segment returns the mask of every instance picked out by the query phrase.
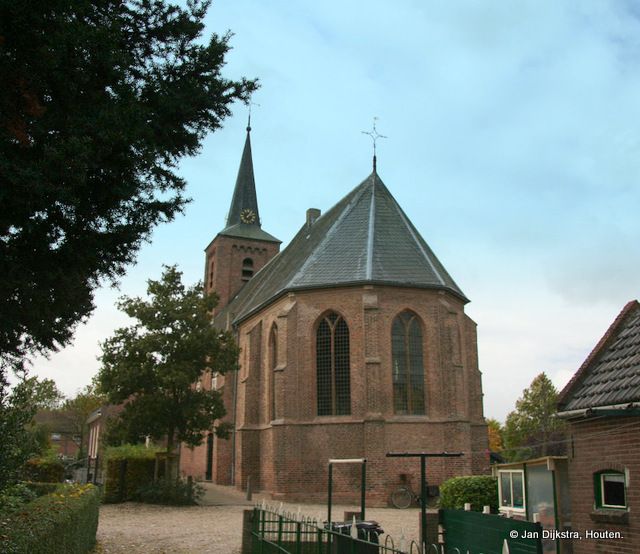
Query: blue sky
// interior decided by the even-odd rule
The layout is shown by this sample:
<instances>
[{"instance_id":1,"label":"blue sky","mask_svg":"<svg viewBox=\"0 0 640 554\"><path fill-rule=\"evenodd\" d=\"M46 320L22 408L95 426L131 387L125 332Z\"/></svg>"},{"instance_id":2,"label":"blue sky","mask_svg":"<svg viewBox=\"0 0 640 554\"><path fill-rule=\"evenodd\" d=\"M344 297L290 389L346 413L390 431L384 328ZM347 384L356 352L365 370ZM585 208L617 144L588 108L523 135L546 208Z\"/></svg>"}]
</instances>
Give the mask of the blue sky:
<instances>
[{"instance_id":1,"label":"blue sky","mask_svg":"<svg viewBox=\"0 0 640 554\"><path fill-rule=\"evenodd\" d=\"M304 221L306 208L328 209L369 174L371 167L371 139L363 134L377 115L379 132L389 137L378 144L378 173L471 302L465 310L478 324L479 355L485 395L485 415L502 420L537 373L545 370L559 388L565 384L626 302L639 296L640 242L638 171L640 143L640 15L631 2L409 2L312 2L217 0L209 10L206 33L234 31L225 75L260 78L261 88L254 96L252 144L262 227L287 243ZM146 279L159 277L162 263L178 263L190 283L203 277L203 249L224 225L244 141L247 107L238 104L224 128L207 138L200 154L180 166L193 200L183 217L156 230L118 290L100 289L94 316L78 329L74 345L33 366L37 374L53 378L68 395L89 382L99 368L97 343L126 321L113 306L119 294L143 295Z\"/></svg>"}]
</instances>

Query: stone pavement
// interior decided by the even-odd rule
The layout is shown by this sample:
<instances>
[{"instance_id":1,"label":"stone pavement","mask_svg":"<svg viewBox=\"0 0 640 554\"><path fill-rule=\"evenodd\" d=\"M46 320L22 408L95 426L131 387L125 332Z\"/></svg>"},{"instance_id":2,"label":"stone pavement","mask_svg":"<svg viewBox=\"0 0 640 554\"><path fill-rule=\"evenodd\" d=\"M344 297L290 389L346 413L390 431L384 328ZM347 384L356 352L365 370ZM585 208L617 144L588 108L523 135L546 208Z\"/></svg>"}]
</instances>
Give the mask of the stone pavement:
<instances>
[{"instance_id":1,"label":"stone pavement","mask_svg":"<svg viewBox=\"0 0 640 554\"><path fill-rule=\"evenodd\" d=\"M254 494L251 501L247 501L245 492L237 490L236 487L219 485L200 481L199 485L204 486L205 493L199 504L205 506L253 506L257 501L261 501L263 497L258 497Z\"/></svg>"}]
</instances>

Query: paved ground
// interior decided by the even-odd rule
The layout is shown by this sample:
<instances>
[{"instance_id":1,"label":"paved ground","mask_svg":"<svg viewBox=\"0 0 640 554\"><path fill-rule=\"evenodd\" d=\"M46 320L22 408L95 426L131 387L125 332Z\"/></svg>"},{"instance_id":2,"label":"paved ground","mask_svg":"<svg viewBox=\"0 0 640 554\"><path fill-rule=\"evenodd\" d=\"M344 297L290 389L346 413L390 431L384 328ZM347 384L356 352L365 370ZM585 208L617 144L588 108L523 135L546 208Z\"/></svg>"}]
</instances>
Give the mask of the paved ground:
<instances>
[{"instance_id":1,"label":"paved ground","mask_svg":"<svg viewBox=\"0 0 640 554\"><path fill-rule=\"evenodd\" d=\"M100 510L100 520L98 532L99 546L95 553L117 554L240 554L242 521L242 512L251 506L253 502L247 502L244 495L232 488L206 484L205 505L189 507L168 507L130 503L103 505ZM419 510L415 508L407 510L400 510L385 508L372 508L367 511L367 519L377 520L386 532L398 539L402 533L409 538L417 538L418 532ZM284 509L293 512L300 510L303 515L326 518L326 505L309 505L283 505ZM342 518L344 510L355 510L355 506L334 506L335 518ZM262 501L259 495L254 500Z\"/></svg>"}]
</instances>

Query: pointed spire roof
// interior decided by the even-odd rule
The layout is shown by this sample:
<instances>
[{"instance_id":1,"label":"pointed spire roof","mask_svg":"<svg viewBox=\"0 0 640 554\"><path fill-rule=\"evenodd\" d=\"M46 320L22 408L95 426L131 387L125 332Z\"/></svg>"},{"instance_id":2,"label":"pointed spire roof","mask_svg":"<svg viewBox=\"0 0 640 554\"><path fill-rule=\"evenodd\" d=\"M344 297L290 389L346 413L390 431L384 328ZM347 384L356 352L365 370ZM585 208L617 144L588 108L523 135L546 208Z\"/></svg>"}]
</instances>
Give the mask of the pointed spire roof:
<instances>
[{"instance_id":1,"label":"pointed spire roof","mask_svg":"<svg viewBox=\"0 0 640 554\"><path fill-rule=\"evenodd\" d=\"M236 322L243 319L288 291L360 284L374 284L447 290L466 303L468 300L405 214L375 171L326 213L312 223L305 224L287 247L252 278L233 301L218 316L226 319L226 312L233 313Z\"/></svg>"},{"instance_id":2,"label":"pointed spire roof","mask_svg":"<svg viewBox=\"0 0 640 554\"><path fill-rule=\"evenodd\" d=\"M251 127L249 123L244 147L237 177L230 209L227 218L227 226L218 234L228 236L275 242L281 242L276 238L262 230L258 207L252 158L250 135Z\"/></svg>"}]
</instances>

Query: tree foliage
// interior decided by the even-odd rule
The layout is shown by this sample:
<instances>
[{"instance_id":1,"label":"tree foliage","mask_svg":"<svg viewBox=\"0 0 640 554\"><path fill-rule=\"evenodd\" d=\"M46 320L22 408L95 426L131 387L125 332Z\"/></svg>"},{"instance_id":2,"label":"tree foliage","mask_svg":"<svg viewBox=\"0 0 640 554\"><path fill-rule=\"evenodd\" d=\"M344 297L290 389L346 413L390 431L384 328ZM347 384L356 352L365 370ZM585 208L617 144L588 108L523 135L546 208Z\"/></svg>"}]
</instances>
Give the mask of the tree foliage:
<instances>
[{"instance_id":1,"label":"tree foliage","mask_svg":"<svg viewBox=\"0 0 640 554\"><path fill-rule=\"evenodd\" d=\"M93 311L93 291L101 281L116 282L157 223L171 220L183 209L185 181L175 173L179 159L197 152L206 133L220 127L234 99L245 99L256 86L254 81L224 79L221 72L229 46L229 35L202 40L203 21L209 0L189 0L184 8L163 0L36 0L28 2L0 1L0 149L0 357L14 365L22 363L26 354L49 351L69 342L75 325Z\"/></svg>"},{"instance_id":2,"label":"tree foliage","mask_svg":"<svg viewBox=\"0 0 640 554\"><path fill-rule=\"evenodd\" d=\"M498 420L491 418L487 418L486 420L488 432L489 444L489 451L498 453L503 450L503 441L502 437L503 429L501 424Z\"/></svg>"},{"instance_id":3,"label":"tree foliage","mask_svg":"<svg viewBox=\"0 0 640 554\"><path fill-rule=\"evenodd\" d=\"M48 379L40 380L23 374L20 382L10 389L3 375L0 373L0 435L1 439L0 454L0 492L15 480L20 469L29 457L40 454L48 442L48 437L42 435L39 428L33 424L33 417L38 409L51 408L59 404L61 396L53 381Z\"/></svg>"},{"instance_id":4,"label":"tree foliage","mask_svg":"<svg viewBox=\"0 0 640 554\"><path fill-rule=\"evenodd\" d=\"M166 267L160 280L148 282L148 301L137 298L123 298L118 307L136 322L130 327L118 329L113 336L102 344L102 366L97 378L100 391L106 394L112 404L126 403L120 418L121 427L126 431L126 438L133 442L149 435L156 439L167 437L167 451L171 452L177 440L193 446L201 443L203 431L211 428L216 420L224 416L224 406L219 392L194 386L206 368L222 373L237 369L238 350L231 334L217 330L211 325L212 311L218 301L214 294L205 295L201 283L186 288L181 281L181 273L174 267ZM224 435L225 427L217 427L217 433Z\"/></svg>"},{"instance_id":5,"label":"tree foliage","mask_svg":"<svg viewBox=\"0 0 640 554\"><path fill-rule=\"evenodd\" d=\"M556 417L558 391L544 372L534 379L529 387L523 391L523 395L516 403L516 409L507 416L504 428L504 444L506 451L504 456L511 461L516 461L550 455L563 455L566 450L566 425Z\"/></svg>"}]
</instances>

